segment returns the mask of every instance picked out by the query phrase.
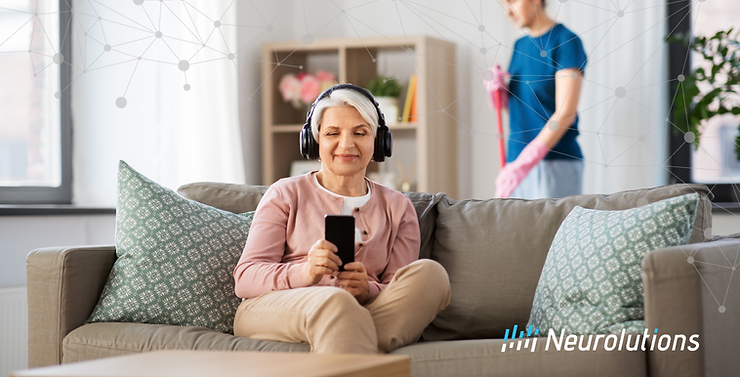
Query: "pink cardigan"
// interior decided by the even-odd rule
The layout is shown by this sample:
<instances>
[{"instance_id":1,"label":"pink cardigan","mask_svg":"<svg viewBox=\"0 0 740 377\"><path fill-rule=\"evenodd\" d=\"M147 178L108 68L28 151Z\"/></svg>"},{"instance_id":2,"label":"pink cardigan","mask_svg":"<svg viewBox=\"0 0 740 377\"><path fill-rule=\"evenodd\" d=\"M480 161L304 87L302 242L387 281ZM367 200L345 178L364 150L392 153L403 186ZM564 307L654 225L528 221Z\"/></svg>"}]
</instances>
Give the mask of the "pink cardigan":
<instances>
[{"instance_id":1,"label":"pink cardigan","mask_svg":"<svg viewBox=\"0 0 740 377\"><path fill-rule=\"evenodd\" d=\"M317 187L310 174L282 179L268 189L258 206L243 253L234 271L236 296L244 298L253 298L270 291L310 286L304 267L310 247L317 241L324 238L324 214L340 214L343 199L332 195ZM398 269L418 259L420 247L420 231L417 215L409 197L367 179L371 189L371 197L365 205L354 209L355 222L363 241L355 244L355 261L362 261L367 271L369 286L369 297L374 297L387 286ZM334 285L335 280L326 274L317 285Z\"/></svg>"}]
</instances>

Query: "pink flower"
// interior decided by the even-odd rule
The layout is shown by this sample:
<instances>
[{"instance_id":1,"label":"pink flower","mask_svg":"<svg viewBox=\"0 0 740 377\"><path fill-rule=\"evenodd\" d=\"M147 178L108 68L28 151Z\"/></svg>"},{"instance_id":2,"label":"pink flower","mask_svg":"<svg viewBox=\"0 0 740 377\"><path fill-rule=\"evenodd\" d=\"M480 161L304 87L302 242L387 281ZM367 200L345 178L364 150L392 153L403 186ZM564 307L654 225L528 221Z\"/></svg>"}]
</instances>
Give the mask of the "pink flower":
<instances>
[{"instance_id":1,"label":"pink flower","mask_svg":"<svg viewBox=\"0 0 740 377\"><path fill-rule=\"evenodd\" d=\"M303 102L307 104L311 104L318 96L320 93L320 83L316 76L308 74L302 78L301 83L302 85L300 97Z\"/></svg>"},{"instance_id":2,"label":"pink flower","mask_svg":"<svg viewBox=\"0 0 740 377\"><path fill-rule=\"evenodd\" d=\"M333 83L335 80L335 76L331 73L326 71L320 70L318 70L315 75L317 79L323 83L328 81Z\"/></svg>"},{"instance_id":3,"label":"pink flower","mask_svg":"<svg viewBox=\"0 0 740 377\"><path fill-rule=\"evenodd\" d=\"M294 102L298 101L301 97L301 83L295 75L291 74L285 74L281 79L279 85L279 89L282 95L284 101L289 102Z\"/></svg>"}]
</instances>

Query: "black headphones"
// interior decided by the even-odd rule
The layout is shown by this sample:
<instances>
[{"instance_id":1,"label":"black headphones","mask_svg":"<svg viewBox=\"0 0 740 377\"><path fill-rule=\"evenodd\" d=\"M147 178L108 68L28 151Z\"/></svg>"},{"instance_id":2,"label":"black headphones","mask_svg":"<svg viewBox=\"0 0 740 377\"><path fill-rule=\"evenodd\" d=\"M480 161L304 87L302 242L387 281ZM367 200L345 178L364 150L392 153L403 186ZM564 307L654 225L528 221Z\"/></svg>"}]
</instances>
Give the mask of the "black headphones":
<instances>
[{"instance_id":1,"label":"black headphones","mask_svg":"<svg viewBox=\"0 0 740 377\"><path fill-rule=\"evenodd\" d=\"M392 136L391 132L387 126L383 114L373 96L367 89L351 84L339 84L323 91L313 103L307 115L306 121L300 133L300 152L303 157L310 160L319 158L319 146L311 131L311 122L314 110L317 104L323 99L329 97L333 91L341 89L351 89L361 94L370 100L373 104L377 112L379 125L376 132L373 156L373 160L377 162L384 162L386 157L392 156Z\"/></svg>"}]
</instances>

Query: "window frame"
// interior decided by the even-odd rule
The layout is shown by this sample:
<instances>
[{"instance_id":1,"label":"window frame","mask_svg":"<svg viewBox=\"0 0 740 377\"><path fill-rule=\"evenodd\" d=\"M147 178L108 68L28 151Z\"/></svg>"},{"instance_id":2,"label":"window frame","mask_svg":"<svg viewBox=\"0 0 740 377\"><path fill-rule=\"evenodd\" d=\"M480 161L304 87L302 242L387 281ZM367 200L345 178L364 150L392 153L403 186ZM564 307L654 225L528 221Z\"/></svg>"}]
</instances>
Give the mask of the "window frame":
<instances>
[{"instance_id":1,"label":"window frame","mask_svg":"<svg viewBox=\"0 0 740 377\"><path fill-rule=\"evenodd\" d=\"M693 183L692 176L691 145L684 142L683 135L675 132L672 124L668 123L667 134L671 155L669 161L670 183ZM679 0L677 1L667 1L668 31L688 33L693 32L691 28L691 13L692 9L691 0ZM713 206L727 208L740 208L740 190L739 183L724 183L706 184L714 195ZM680 74L688 74L691 69L691 56L688 52L688 48L674 43L668 43L668 81ZM668 84L669 102L669 109L675 95L675 90L670 80Z\"/></svg>"},{"instance_id":2,"label":"window frame","mask_svg":"<svg viewBox=\"0 0 740 377\"><path fill-rule=\"evenodd\" d=\"M65 61L59 65L60 73L60 112L61 120L60 124L61 162L61 184L56 187L32 186L0 186L0 204L71 204L72 200L72 130L71 107L71 91L72 47L71 29L72 11L68 0L59 0L60 51L64 57Z\"/></svg>"}]
</instances>

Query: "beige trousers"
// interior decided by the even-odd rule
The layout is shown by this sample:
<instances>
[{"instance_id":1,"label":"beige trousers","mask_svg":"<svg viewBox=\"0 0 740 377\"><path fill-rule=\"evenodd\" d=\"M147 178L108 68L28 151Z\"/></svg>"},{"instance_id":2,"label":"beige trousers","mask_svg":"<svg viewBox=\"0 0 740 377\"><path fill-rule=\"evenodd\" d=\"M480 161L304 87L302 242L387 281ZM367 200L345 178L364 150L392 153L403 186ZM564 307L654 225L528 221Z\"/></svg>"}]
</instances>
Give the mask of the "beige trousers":
<instances>
[{"instance_id":1,"label":"beige trousers","mask_svg":"<svg viewBox=\"0 0 740 377\"><path fill-rule=\"evenodd\" d=\"M436 262L428 259L421 259L398 270L389 285L369 303L362 307L350 293L338 287L316 286L269 292L255 298L244 300L238 308L234 322L234 335L256 339L300 343L308 343L314 353L367 353L388 352L418 340L425 328L450 302L450 285L448 276L444 268Z\"/></svg>"}]
</instances>

